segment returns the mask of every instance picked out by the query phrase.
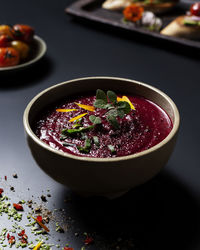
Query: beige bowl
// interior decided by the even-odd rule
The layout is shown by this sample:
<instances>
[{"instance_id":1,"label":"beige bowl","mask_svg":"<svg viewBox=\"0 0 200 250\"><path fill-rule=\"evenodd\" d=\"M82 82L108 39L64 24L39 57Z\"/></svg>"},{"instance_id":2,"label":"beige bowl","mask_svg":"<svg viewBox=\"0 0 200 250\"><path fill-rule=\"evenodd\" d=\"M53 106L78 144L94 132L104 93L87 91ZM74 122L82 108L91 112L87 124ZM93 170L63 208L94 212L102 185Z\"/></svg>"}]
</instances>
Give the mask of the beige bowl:
<instances>
[{"instance_id":1,"label":"beige bowl","mask_svg":"<svg viewBox=\"0 0 200 250\"><path fill-rule=\"evenodd\" d=\"M179 113L175 104L168 96L159 90L149 85L132 80L110 77L87 77L64 82L53 86L41 92L35 97L31 101L25 109L23 120L28 143L33 156L40 167L50 176L57 181L67 186L76 192L85 195L101 195L109 197L119 196L130 189L147 181L157 174L167 162L173 150L175 143L180 122ZM71 154L61 152L51 147L40 140L33 132L33 124L42 110L55 102L72 95L76 94L85 93L89 91L94 91L98 88L130 94L135 94L143 96L157 104L167 112L173 123L173 128L169 135L161 142L155 146L142 152L127 156L112 158L92 158L76 156Z\"/></svg>"}]
</instances>

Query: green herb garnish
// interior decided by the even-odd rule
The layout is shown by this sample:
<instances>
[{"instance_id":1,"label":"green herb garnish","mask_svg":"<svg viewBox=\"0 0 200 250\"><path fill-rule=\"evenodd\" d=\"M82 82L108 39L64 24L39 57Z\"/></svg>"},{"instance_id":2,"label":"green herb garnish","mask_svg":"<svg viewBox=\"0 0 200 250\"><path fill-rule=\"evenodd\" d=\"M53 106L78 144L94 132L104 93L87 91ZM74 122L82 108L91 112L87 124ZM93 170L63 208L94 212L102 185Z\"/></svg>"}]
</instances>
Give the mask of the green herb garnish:
<instances>
[{"instance_id":1,"label":"green herb garnish","mask_svg":"<svg viewBox=\"0 0 200 250\"><path fill-rule=\"evenodd\" d=\"M100 145L99 138L97 136L93 136L93 140L95 145L98 146Z\"/></svg>"},{"instance_id":2,"label":"green herb garnish","mask_svg":"<svg viewBox=\"0 0 200 250\"><path fill-rule=\"evenodd\" d=\"M102 122L100 117L96 117L95 115L91 115L90 114L89 119L94 125L101 124L101 122Z\"/></svg>"},{"instance_id":3,"label":"green herb garnish","mask_svg":"<svg viewBox=\"0 0 200 250\"><path fill-rule=\"evenodd\" d=\"M108 109L108 111L106 114L106 119L115 129L119 129L119 123L116 117L123 118L125 114L128 114L131 110L130 104L128 102L124 101L117 102L117 96L114 92L109 90L107 92L107 96L106 93L102 90L98 89L96 92L96 100L94 103L95 108ZM108 101L109 99L109 103Z\"/></svg>"},{"instance_id":4,"label":"green herb garnish","mask_svg":"<svg viewBox=\"0 0 200 250\"><path fill-rule=\"evenodd\" d=\"M111 152L111 153L115 153L116 152L114 146L112 145L108 145L108 147Z\"/></svg>"},{"instance_id":5,"label":"green herb garnish","mask_svg":"<svg viewBox=\"0 0 200 250\"><path fill-rule=\"evenodd\" d=\"M91 125L87 127L80 127L76 129L63 129L61 132L62 135L71 135L84 132L88 131L94 128L94 125Z\"/></svg>"},{"instance_id":6,"label":"green herb garnish","mask_svg":"<svg viewBox=\"0 0 200 250\"><path fill-rule=\"evenodd\" d=\"M78 148L79 152L84 153L89 153L89 152L91 148L91 144L90 139L87 138L85 141L84 147L78 146L77 145L77 150Z\"/></svg>"},{"instance_id":7,"label":"green herb garnish","mask_svg":"<svg viewBox=\"0 0 200 250\"><path fill-rule=\"evenodd\" d=\"M75 144L66 142L63 142L63 146L70 146L72 147L77 146Z\"/></svg>"}]
</instances>

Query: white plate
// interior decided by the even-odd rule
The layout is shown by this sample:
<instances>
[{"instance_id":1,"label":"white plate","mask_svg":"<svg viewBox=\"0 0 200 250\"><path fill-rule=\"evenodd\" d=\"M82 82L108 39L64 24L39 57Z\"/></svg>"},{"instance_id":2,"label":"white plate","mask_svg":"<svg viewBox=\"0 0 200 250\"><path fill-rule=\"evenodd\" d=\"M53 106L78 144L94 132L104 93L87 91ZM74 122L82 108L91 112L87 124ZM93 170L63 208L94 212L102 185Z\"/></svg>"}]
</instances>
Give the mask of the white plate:
<instances>
[{"instance_id":1,"label":"white plate","mask_svg":"<svg viewBox=\"0 0 200 250\"><path fill-rule=\"evenodd\" d=\"M0 67L0 71L6 71L20 69L28 66L35 63L36 62L42 58L46 52L47 48L46 44L43 39L38 36L35 35L33 39L33 41L31 47L30 59L23 63L18 64L18 65L7 67Z\"/></svg>"}]
</instances>

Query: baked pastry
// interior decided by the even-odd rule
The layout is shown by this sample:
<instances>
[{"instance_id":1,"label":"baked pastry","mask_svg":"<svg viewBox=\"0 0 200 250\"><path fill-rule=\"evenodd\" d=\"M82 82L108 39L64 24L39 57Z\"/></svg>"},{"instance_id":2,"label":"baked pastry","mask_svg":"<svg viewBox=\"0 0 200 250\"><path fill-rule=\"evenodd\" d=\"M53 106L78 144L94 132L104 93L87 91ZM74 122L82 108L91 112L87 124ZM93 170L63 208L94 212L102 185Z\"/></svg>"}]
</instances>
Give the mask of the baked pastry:
<instances>
[{"instance_id":1,"label":"baked pastry","mask_svg":"<svg viewBox=\"0 0 200 250\"><path fill-rule=\"evenodd\" d=\"M200 2L193 4L190 9L190 10L187 15L183 16L179 16L163 29L162 29L160 33L164 35L179 37L193 39L200 39Z\"/></svg>"},{"instance_id":2,"label":"baked pastry","mask_svg":"<svg viewBox=\"0 0 200 250\"><path fill-rule=\"evenodd\" d=\"M113 10L121 10L125 8L131 4L132 4L133 1L131 0L106 0L102 5L102 6L104 9Z\"/></svg>"},{"instance_id":3,"label":"baked pastry","mask_svg":"<svg viewBox=\"0 0 200 250\"><path fill-rule=\"evenodd\" d=\"M102 5L102 6L104 9L115 10L121 10L134 3L135 4L144 8L145 11L150 11L154 13L161 13L165 12L169 10L175 6L179 0L147 0L143 1L137 0L106 0Z\"/></svg>"}]
</instances>

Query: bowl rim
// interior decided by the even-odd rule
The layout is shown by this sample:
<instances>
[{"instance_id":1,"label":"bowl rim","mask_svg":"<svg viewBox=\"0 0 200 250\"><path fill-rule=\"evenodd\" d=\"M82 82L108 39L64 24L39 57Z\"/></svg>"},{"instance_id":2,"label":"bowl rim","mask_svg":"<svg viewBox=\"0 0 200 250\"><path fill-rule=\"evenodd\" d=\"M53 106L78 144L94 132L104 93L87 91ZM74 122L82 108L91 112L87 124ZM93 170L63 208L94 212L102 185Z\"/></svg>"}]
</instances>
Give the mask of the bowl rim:
<instances>
[{"instance_id":1,"label":"bowl rim","mask_svg":"<svg viewBox=\"0 0 200 250\"><path fill-rule=\"evenodd\" d=\"M76 160L91 162L115 162L128 160L141 157L153 152L162 147L172 139L177 132L179 128L180 122L180 115L177 107L170 97L160 90L148 84L138 81L130 79L117 77L97 76L89 77L78 78L71 80L65 81L54 85L45 89L39 93L34 97L32 99L28 104L24 112L23 118L23 122L26 133L29 135L34 142L47 150L52 152L63 157L70 158ZM35 134L31 128L29 122L29 113L32 106L35 102L37 100L44 94L53 89L69 83L72 83L78 81L91 80L95 79L116 80L124 81L137 84L143 86L152 90L156 92L160 95L164 97L169 103L171 105L174 112L174 121L172 129L166 138L159 143L152 147L144 151L129 155L112 158L100 158L90 157L78 156L65 152L60 151L51 147L47 144L39 139Z\"/></svg>"},{"instance_id":2,"label":"bowl rim","mask_svg":"<svg viewBox=\"0 0 200 250\"><path fill-rule=\"evenodd\" d=\"M39 44L41 49L40 49L39 53L30 60L26 62L13 66L5 67L0 67L0 72L4 71L8 71L24 68L32 64L33 64L38 61L43 57L47 50L47 46L44 40L40 37L36 35L35 34L33 38L36 43Z\"/></svg>"}]
</instances>

